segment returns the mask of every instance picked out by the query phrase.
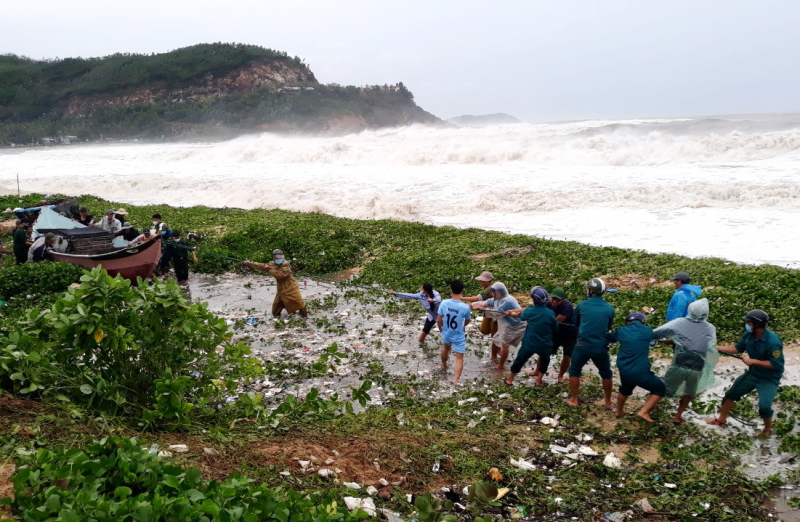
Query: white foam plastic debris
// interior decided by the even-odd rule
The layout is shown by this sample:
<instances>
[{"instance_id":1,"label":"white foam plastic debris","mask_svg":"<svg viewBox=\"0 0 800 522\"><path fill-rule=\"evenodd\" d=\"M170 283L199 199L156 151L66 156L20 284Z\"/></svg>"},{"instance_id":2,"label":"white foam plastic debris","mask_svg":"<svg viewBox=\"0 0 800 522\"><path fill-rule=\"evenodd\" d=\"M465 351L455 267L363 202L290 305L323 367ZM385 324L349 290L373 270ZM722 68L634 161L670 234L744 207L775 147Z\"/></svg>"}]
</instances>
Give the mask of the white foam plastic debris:
<instances>
[{"instance_id":1,"label":"white foam plastic debris","mask_svg":"<svg viewBox=\"0 0 800 522\"><path fill-rule=\"evenodd\" d=\"M676 489L677 487L677 485L673 483L666 483L663 485L667 488L672 489Z\"/></svg>"},{"instance_id":2,"label":"white foam plastic debris","mask_svg":"<svg viewBox=\"0 0 800 522\"><path fill-rule=\"evenodd\" d=\"M505 399L510 398L510 394L508 393L504 393L500 395L499 394L498 399Z\"/></svg>"},{"instance_id":3,"label":"white foam plastic debris","mask_svg":"<svg viewBox=\"0 0 800 522\"><path fill-rule=\"evenodd\" d=\"M514 466L520 469L528 471L532 471L536 469L535 465L529 462L522 459L518 460L511 458L510 463Z\"/></svg>"},{"instance_id":4,"label":"white foam plastic debris","mask_svg":"<svg viewBox=\"0 0 800 522\"><path fill-rule=\"evenodd\" d=\"M478 424L478 422L474 420L469 420L471 421L467 424L467 428L470 429L476 427Z\"/></svg>"},{"instance_id":5,"label":"white foam plastic debris","mask_svg":"<svg viewBox=\"0 0 800 522\"><path fill-rule=\"evenodd\" d=\"M311 466L311 462L306 460L301 460L298 462L301 467L301 468L306 469L310 467Z\"/></svg>"},{"instance_id":6,"label":"white foam plastic debris","mask_svg":"<svg viewBox=\"0 0 800 522\"><path fill-rule=\"evenodd\" d=\"M353 497L344 497L344 501L346 506L349 510L354 511L357 509L360 509L367 513L370 516L377 516L377 511L376 507L372 498L367 498L361 499Z\"/></svg>"},{"instance_id":7,"label":"white foam plastic debris","mask_svg":"<svg viewBox=\"0 0 800 522\"><path fill-rule=\"evenodd\" d=\"M361 489L361 485L357 483L353 482L344 482L343 485L351 489L359 490Z\"/></svg>"},{"instance_id":8,"label":"white foam plastic debris","mask_svg":"<svg viewBox=\"0 0 800 522\"><path fill-rule=\"evenodd\" d=\"M570 452L569 448L558 445L555 445L551 444L549 448L551 452L565 454Z\"/></svg>"},{"instance_id":9,"label":"white foam plastic debris","mask_svg":"<svg viewBox=\"0 0 800 522\"><path fill-rule=\"evenodd\" d=\"M585 456L597 456L598 454L597 452L590 447L583 445L578 448L578 453Z\"/></svg>"},{"instance_id":10,"label":"white foam plastic debris","mask_svg":"<svg viewBox=\"0 0 800 522\"><path fill-rule=\"evenodd\" d=\"M175 453L185 453L189 451L189 449L187 445L183 444L174 444L167 446L169 450L174 452Z\"/></svg>"},{"instance_id":11,"label":"white foam plastic debris","mask_svg":"<svg viewBox=\"0 0 800 522\"><path fill-rule=\"evenodd\" d=\"M389 483L385 478L381 478L380 480L379 478L379 484L384 487L389 485Z\"/></svg>"},{"instance_id":12,"label":"white foam plastic debris","mask_svg":"<svg viewBox=\"0 0 800 522\"><path fill-rule=\"evenodd\" d=\"M387 522L405 522L403 518L397 513L391 511L387 509L379 509L379 512L386 518Z\"/></svg>"},{"instance_id":13,"label":"white foam plastic debris","mask_svg":"<svg viewBox=\"0 0 800 522\"><path fill-rule=\"evenodd\" d=\"M548 425L548 427L553 420L551 417L544 417L540 419L540 423L544 425Z\"/></svg>"},{"instance_id":14,"label":"white foam plastic debris","mask_svg":"<svg viewBox=\"0 0 800 522\"><path fill-rule=\"evenodd\" d=\"M331 470L326 468L325 468L318 470L317 474L321 477L326 478L335 477L336 474Z\"/></svg>"},{"instance_id":15,"label":"white foam plastic debris","mask_svg":"<svg viewBox=\"0 0 800 522\"><path fill-rule=\"evenodd\" d=\"M325 465L329 465L335 463L335 460L332 458L327 458L324 463Z\"/></svg>"},{"instance_id":16,"label":"white foam plastic debris","mask_svg":"<svg viewBox=\"0 0 800 522\"><path fill-rule=\"evenodd\" d=\"M578 460L580 457L579 453L569 453L565 455L568 459L574 460Z\"/></svg>"},{"instance_id":17,"label":"white foam plastic debris","mask_svg":"<svg viewBox=\"0 0 800 522\"><path fill-rule=\"evenodd\" d=\"M559 505L563 502L563 498L559 497L557 497L554 499L554 503L557 505Z\"/></svg>"},{"instance_id":18,"label":"white foam plastic debris","mask_svg":"<svg viewBox=\"0 0 800 522\"><path fill-rule=\"evenodd\" d=\"M291 473L288 471L283 471L279 473L280 475L288 477L289 476L291 476Z\"/></svg>"},{"instance_id":19,"label":"white foam plastic debris","mask_svg":"<svg viewBox=\"0 0 800 522\"><path fill-rule=\"evenodd\" d=\"M173 453L169 451L163 450L162 450L158 452L158 457L165 458L169 458L173 456Z\"/></svg>"},{"instance_id":20,"label":"white foam plastic debris","mask_svg":"<svg viewBox=\"0 0 800 522\"><path fill-rule=\"evenodd\" d=\"M576 436L577 440L580 441L587 442L593 440L593 437L590 435L582 433L580 433L580 434Z\"/></svg>"},{"instance_id":21,"label":"white foam plastic debris","mask_svg":"<svg viewBox=\"0 0 800 522\"><path fill-rule=\"evenodd\" d=\"M654 509L647 498L642 498L635 503L635 505L639 507L643 512L648 513L652 512L655 510Z\"/></svg>"},{"instance_id":22,"label":"white foam plastic debris","mask_svg":"<svg viewBox=\"0 0 800 522\"><path fill-rule=\"evenodd\" d=\"M367 495L368 493L370 496L374 496L378 493L378 489L371 485L366 488Z\"/></svg>"},{"instance_id":23,"label":"white foam plastic debris","mask_svg":"<svg viewBox=\"0 0 800 522\"><path fill-rule=\"evenodd\" d=\"M606 467L618 469L622 467L622 463L620 459L615 456L613 452L606 455L604 459L603 463Z\"/></svg>"},{"instance_id":24,"label":"white foam plastic debris","mask_svg":"<svg viewBox=\"0 0 800 522\"><path fill-rule=\"evenodd\" d=\"M206 455L213 456L219 455L219 453L216 449L207 447L203 449L203 453Z\"/></svg>"}]
</instances>

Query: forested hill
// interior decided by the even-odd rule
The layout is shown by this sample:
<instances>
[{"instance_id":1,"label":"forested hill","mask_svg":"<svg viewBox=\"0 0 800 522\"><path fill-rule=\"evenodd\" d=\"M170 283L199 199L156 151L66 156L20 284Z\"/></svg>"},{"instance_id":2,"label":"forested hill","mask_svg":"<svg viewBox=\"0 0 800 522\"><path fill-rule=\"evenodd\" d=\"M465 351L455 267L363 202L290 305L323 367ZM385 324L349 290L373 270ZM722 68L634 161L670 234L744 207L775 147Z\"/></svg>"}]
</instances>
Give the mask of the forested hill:
<instances>
[{"instance_id":1,"label":"forested hill","mask_svg":"<svg viewBox=\"0 0 800 522\"><path fill-rule=\"evenodd\" d=\"M442 123L439 119L417 106L411 93L403 84L361 87L320 84L303 60L281 52L250 45L217 43L196 45L161 54L117 54L100 58L73 58L39 61L13 55L0 55L0 145L42 143L45 138L77 137L77 141L105 139L143 139L222 138L253 131L297 131L338 133L415 123Z\"/></svg>"}]
</instances>

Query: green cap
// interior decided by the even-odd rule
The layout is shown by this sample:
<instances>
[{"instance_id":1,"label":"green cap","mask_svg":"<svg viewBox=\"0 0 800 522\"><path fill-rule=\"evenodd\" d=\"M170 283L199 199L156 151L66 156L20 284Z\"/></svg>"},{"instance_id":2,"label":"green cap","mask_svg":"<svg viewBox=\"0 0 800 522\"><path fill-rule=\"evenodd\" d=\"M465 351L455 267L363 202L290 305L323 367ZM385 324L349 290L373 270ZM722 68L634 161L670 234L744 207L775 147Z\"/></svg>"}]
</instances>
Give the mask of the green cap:
<instances>
[{"instance_id":1,"label":"green cap","mask_svg":"<svg viewBox=\"0 0 800 522\"><path fill-rule=\"evenodd\" d=\"M550 296L557 299L562 300L566 299L567 295L564 289L560 287L556 287L550 292Z\"/></svg>"}]
</instances>

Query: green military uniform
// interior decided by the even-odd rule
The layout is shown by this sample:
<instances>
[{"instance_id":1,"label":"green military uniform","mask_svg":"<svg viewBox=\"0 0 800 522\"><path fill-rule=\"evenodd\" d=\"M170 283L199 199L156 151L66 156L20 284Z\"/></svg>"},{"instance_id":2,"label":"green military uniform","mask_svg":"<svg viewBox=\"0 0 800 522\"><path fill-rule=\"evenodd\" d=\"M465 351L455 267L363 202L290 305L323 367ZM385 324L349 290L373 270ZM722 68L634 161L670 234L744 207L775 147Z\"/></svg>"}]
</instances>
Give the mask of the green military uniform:
<instances>
[{"instance_id":1,"label":"green military uniform","mask_svg":"<svg viewBox=\"0 0 800 522\"><path fill-rule=\"evenodd\" d=\"M610 364L607 335L612 326L615 315L615 309L599 295L593 295L579 303L575 309L574 316L574 323L579 332L569 369L569 377L580 377L582 373L582 367L590 360L594 363L598 370L602 379L611 379L613 375Z\"/></svg>"},{"instance_id":2,"label":"green military uniform","mask_svg":"<svg viewBox=\"0 0 800 522\"><path fill-rule=\"evenodd\" d=\"M751 359L770 362L771 368L750 365L744 374L738 377L731 387L726 393L724 399L737 401L752 391L757 390L759 398L759 417L764 418L772 418L774 414L772 407L773 402L784 371L785 364L782 341L774 332L765 329L760 339L756 339L755 333L746 332L735 346L736 350L740 353L746 352Z\"/></svg>"},{"instance_id":3,"label":"green military uniform","mask_svg":"<svg viewBox=\"0 0 800 522\"><path fill-rule=\"evenodd\" d=\"M554 312L542 304L529 306L520 314L519 318L527 323L521 347L510 369L511 373L518 374L526 362L535 354L540 355L539 371L543 374L547 372L552 351L553 342L558 330L558 323Z\"/></svg>"},{"instance_id":4,"label":"green military uniform","mask_svg":"<svg viewBox=\"0 0 800 522\"><path fill-rule=\"evenodd\" d=\"M650 342L653 338L653 329L638 321L634 321L607 335L609 342L620 342L620 348L617 358L617 365L620 375L621 384L618 392L626 397L631 395L634 389L638 386L657 396L664 397L666 393L666 387L663 381L652 372L649 357Z\"/></svg>"},{"instance_id":5,"label":"green military uniform","mask_svg":"<svg viewBox=\"0 0 800 522\"><path fill-rule=\"evenodd\" d=\"M13 238L13 251L18 265L26 262L29 248L27 244L27 234L24 228L16 228L13 232L12 236Z\"/></svg>"}]
</instances>

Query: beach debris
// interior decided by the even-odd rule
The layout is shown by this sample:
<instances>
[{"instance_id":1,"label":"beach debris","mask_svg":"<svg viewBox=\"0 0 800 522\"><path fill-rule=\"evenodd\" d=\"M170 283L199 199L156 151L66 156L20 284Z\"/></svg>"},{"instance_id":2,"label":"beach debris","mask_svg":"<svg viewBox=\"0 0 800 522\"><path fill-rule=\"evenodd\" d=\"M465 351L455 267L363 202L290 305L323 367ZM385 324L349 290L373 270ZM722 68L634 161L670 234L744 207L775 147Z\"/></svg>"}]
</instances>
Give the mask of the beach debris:
<instances>
[{"instance_id":1,"label":"beach debris","mask_svg":"<svg viewBox=\"0 0 800 522\"><path fill-rule=\"evenodd\" d=\"M286 477L291 476L291 472L287 471L283 471L279 473L282 476Z\"/></svg>"},{"instance_id":2,"label":"beach debris","mask_svg":"<svg viewBox=\"0 0 800 522\"><path fill-rule=\"evenodd\" d=\"M379 478L379 484L384 487L388 486L389 484L389 483L385 478L381 478L380 480Z\"/></svg>"},{"instance_id":3,"label":"beach debris","mask_svg":"<svg viewBox=\"0 0 800 522\"><path fill-rule=\"evenodd\" d=\"M540 423L546 426L557 427L559 423L558 420L550 417L544 417L540 419Z\"/></svg>"},{"instance_id":4,"label":"beach debris","mask_svg":"<svg viewBox=\"0 0 800 522\"><path fill-rule=\"evenodd\" d=\"M501 472L496 467L492 467L487 474L491 479L495 481L499 481L503 480L503 476Z\"/></svg>"},{"instance_id":5,"label":"beach debris","mask_svg":"<svg viewBox=\"0 0 800 522\"><path fill-rule=\"evenodd\" d=\"M370 516L377 516L377 510L372 498L367 497L362 499L353 497L344 497L344 501L346 506L349 510L354 511L358 509L362 510Z\"/></svg>"},{"instance_id":6,"label":"beach debris","mask_svg":"<svg viewBox=\"0 0 800 522\"><path fill-rule=\"evenodd\" d=\"M527 517L527 509L523 506L512 507L508 508L509 514L510 519L515 520L522 519Z\"/></svg>"},{"instance_id":7,"label":"beach debris","mask_svg":"<svg viewBox=\"0 0 800 522\"><path fill-rule=\"evenodd\" d=\"M379 512L386 518L388 522L404 522L404 519L400 517L400 515L391 511L387 509L380 509Z\"/></svg>"},{"instance_id":8,"label":"beach debris","mask_svg":"<svg viewBox=\"0 0 800 522\"><path fill-rule=\"evenodd\" d=\"M459 406L463 406L465 404L470 403L477 402L478 398L476 397L470 397L470 398L462 400L459 400L458 403Z\"/></svg>"},{"instance_id":9,"label":"beach debris","mask_svg":"<svg viewBox=\"0 0 800 522\"><path fill-rule=\"evenodd\" d=\"M520 469L528 471L532 471L536 469L535 465L523 459L518 460L511 458L510 463L514 466Z\"/></svg>"},{"instance_id":10,"label":"beach debris","mask_svg":"<svg viewBox=\"0 0 800 522\"><path fill-rule=\"evenodd\" d=\"M366 488L367 495L368 494L371 496L376 496L378 492L378 489L371 485Z\"/></svg>"},{"instance_id":11,"label":"beach debris","mask_svg":"<svg viewBox=\"0 0 800 522\"><path fill-rule=\"evenodd\" d=\"M479 421L472 420L471 419L467 425L468 430L469 429L471 429L477 426Z\"/></svg>"},{"instance_id":12,"label":"beach debris","mask_svg":"<svg viewBox=\"0 0 800 522\"><path fill-rule=\"evenodd\" d=\"M654 509L647 498L643 498L637 501L636 501L635 505L640 508L643 512L648 513L652 512L655 510Z\"/></svg>"},{"instance_id":13,"label":"beach debris","mask_svg":"<svg viewBox=\"0 0 800 522\"><path fill-rule=\"evenodd\" d=\"M216 449L207 447L203 449L203 453L206 455L211 456L215 456L219 455L219 453Z\"/></svg>"},{"instance_id":14,"label":"beach debris","mask_svg":"<svg viewBox=\"0 0 800 522\"><path fill-rule=\"evenodd\" d=\"M343 485L351 489L359 490L361 489L361 485L357 483L353 482L344 482Z\"/></svg>"},{"instance_id":15,"label":"beach debris","mask_svg":"<svg viewBox=\"0 0 800 522\"><path fill-rule=\"evenodd\" d=\"M666 483L663 485L667 488L672 489L676 489L677 487L677 485L673 483Z\"/></svg>"},{"instance_id":16,"label":"beach debris","mask_svg":"<svg viewBox=\"0 0 800 522\"><path fill-rule=\"evenodd\" d=\"M789 462L793 460L797 455L796 453L787 453L782 456L779 460L779 464L784 464Z\"/></svg>"},{"instance_id":17,"label":"beach debris","mask_svg":"<svg viewBox=\"0 0 800 522\"><path fill-rule=\"evenodd\" d=\"M576 437L578 441L587 442L593 440L593 437L590 435L582 433L576 436Z\"/></svg>"},{"instance_id":18,"label":"beach debris","mask_svg":"<svg viewBox=\"0 0 800 522\"><path fill-rule=\"evenodd\" d=\"M171 451L161 450L162 451L158 451L158 457L165 458L169 458L173 456L173 454Z\"/></svg>"},{"instance_id":19,"label":"beach debris","mask_svg":"<svg viewBox=\"0 0 800 522\"><path fill-rule=\"evenodd\" d=\"M431 471L434 473L438 473L440 469L440 460L436 459L434 463Z\"/></svg>"},{"instance_id":20,"label":"beach debris","mask_svg":"<svg viewBox=\"0 0 800 522\"><path fill-rule=\"evenodd\" d=\"M510 488L499 488L496 496L494 500L496 501L501 499L505 496L510 492Z\"/></svg>"},{"instance_id":21,"label":"beach debris","mask_svg":"<svg viewBox=\"0 0 800 522\"><path fill-rule=\"evenodd\" d=\"M585 456L598 456L599 454L589 446L588 446L583 445L578 448L578 453Z\"/></svg>"},{"instance_id":22,"label":"beach debris","mask_svg":"<svg viewBox=\"0 0 800 522\"><path fill-rule=\"evenodd\" d=\"M167 446L169 450L175 453L187 453L189 450L188 446L184 444L174 444Z\"/></svg>"},{"instance_id":23,"label":"beach debris","mask_svg":"<svg viewBox=\"0 0 800 522\"><path fill-rule=\"evenodd\" d=\"M303 470L305 470L311 467L311 461L307 460L302 460L298 461L298 463Z\"/></svg>"},{"instance_id":24,"label":"beach debris","mask_svg":"<svg viewBox=\"0 0 800 522\"><path fill-rule=\"evenodd\" d=\"M564 447L559 445L551 444L549 449L553 453L555 453L566 454L571 452L571 449L568 447Z\"/></svg>"},{"instance_id":25,"label":"beach debris","mask_svg":"<svg viewBox=\"0 0 800 522\"><path fill-rule=\"evenodd\" d=\"M604 459L603 464L607 467L611 468L618 469L622 467L622 463L620 459L614 455L613 452L606 455Z\"/></svg>"},{"instance_id":26,"label":"beach debris","mask_svg":"<svg viewBox=\"0 0 800 522\"><path fill-rule=\"evenodd\" d=\"M336 474L333 470L326 468L322 468L317 471L317 473L320 477L325 478L331 478L336 476Z\"/></svg>"}]
</instances>

